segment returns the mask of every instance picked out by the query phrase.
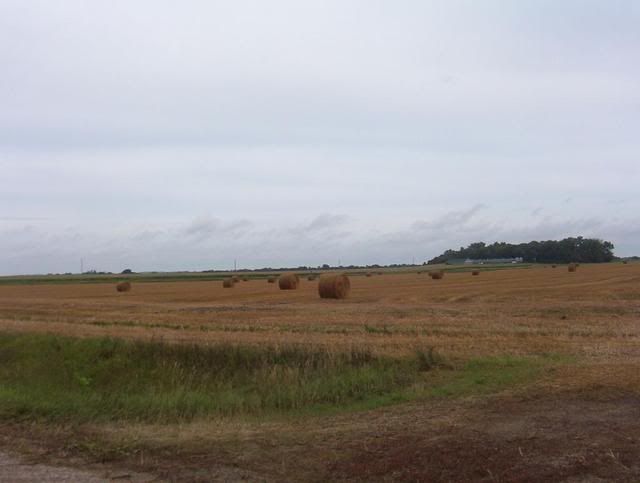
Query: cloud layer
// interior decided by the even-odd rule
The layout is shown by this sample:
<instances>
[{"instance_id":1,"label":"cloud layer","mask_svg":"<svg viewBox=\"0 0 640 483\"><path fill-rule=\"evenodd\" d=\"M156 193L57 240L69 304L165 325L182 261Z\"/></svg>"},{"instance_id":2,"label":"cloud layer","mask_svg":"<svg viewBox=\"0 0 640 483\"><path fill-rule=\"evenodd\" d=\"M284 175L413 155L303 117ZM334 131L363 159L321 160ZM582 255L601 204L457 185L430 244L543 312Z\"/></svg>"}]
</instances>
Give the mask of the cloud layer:
<instances>
[{"instance_id":1,"label":"cloud layer","mask_svg":"<svg viewBox=\"0 0 640 483\"><path fill-rule=\"evenodd\" d=\"M103 4L72 0L57 2L5 0L0 6L0 62L5 66L0 87L0 274L76 270L81 256L95 269L118 270L128 265L137 270L228 268L237 257L246 267L332 263L389 263L428 259L445 249L480 240L524 241L573 235L598 236L613 240L621 255L640 253L638 227L640 171L638 125L640 121L639 4L632 0L600 1L441 1L267 2L170 2L117 0Z\"/></svg>"}]
</instances>

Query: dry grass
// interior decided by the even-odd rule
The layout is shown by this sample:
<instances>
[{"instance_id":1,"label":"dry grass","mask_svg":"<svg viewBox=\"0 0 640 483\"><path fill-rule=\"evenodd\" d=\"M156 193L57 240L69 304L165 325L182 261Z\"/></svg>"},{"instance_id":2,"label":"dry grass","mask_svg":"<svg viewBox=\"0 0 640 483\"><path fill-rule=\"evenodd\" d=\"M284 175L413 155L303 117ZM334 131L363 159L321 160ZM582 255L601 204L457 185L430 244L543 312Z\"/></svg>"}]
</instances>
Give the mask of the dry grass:
<instances>
[{"instance_id":1,"label":"dry grass","mask_svg":"<svg viewBox=\"0 0 640 483\"><path fill-rule=\"evenodd\" d=\"M127 297L120 297L109 284L85 284L0 286L0 330L50 332L80 336L107 335L141 339L161 339L179 342L231 342L240 344L289 343L325 346L337 351L360 345L381 353L411 353L416 345L433 346L441 353L462 358L503 354L522 355L554 352L584 356L597 360L634 358L640 354L640 264L583 265L577 273L542 269L485 271L482 277L470 277L468 272L450 273L436 284L413 273L391 274L379 278L353 277L350 297L340 303L319 299L316 284L303 284L297 290L275 291L268 284L239 284L232 290L223 289L221 282L139 283Z\"/></svg>"},{"instance_id":2,"label":"dry grass","mask_svg":"<svg viewBox=\"0 0 640 483\"><path fill-rule=\"evenodd\" d=\"M119 292L127 292L131 291L132 286L130 282L121 282L116 285L116 291Z\"/></svg>"},{"instance_id":3,"label":"dry grass","mask_svg":"<svg viewBox=\"0 0 640 483\"><path fill-rule=\"evenodd\" d=\"M326 274L321 277L318 286L318 292L321 298L330 299L342 299L347 297L350 291L351 286L349 278L343 274Z\"/></svg>"},{"instance_id":4,"label":"dry grass","mask_svg":"<svg viewBox=\"0 0 640 483\"><path fill-rule=\"evenodd\" d=\"M434 270L429 272L430 277L435 280L439 280L444 278L444 271L442 270Z\"/></svg>"},{"instance_id":5,"label":"dry grass","mask_svg":"<svg viewBox=\"0 0 640 483\"><path fill-rule=\"evenodd\" d=\"M300 279L298 275L293 273L285 273L280 276L278 280L279 288L282 290L295 290L299 287Z\"/></svg>"}]
</instances>

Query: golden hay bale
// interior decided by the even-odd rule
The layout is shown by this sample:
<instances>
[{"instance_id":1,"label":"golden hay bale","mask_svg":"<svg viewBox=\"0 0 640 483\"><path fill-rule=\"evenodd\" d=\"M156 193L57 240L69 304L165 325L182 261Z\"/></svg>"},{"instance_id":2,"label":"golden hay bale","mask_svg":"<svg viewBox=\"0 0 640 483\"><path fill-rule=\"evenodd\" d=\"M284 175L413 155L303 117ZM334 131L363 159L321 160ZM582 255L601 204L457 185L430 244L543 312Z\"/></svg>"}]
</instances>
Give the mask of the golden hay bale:
<instances>
[{"instance_id":1,"label":"golden hay bale","mask_svg":"<svg viewBox=\"0 0 640 483\"><path fill-rule=\"evenodd\" d=\"M244 276L243 278L242 276L242 281L247 282L249 281L249 277L248 276Z\"/></svg>"},{"instance_id":2,"label":"golden hay bale","mask_svg":"<svg viewBox=\"0 0 640 483\"><path fill-rule=\"evenodd\" d=\"M235 276L231 276L231 280L232 279L234 283L236 283L240 282L240 277L237 275L233 275Z\"/></svg>"},{"instance_id":3,"label":"golden hay bale","mask_svg":"<svg viewBox=\"0 0 640 483\"><path fill-rule=\"evenodd\" d=\"M230 278L225 278L223 281L223 287L226 288L233 288L235 284L235 282L233 277L228 277Z\"/></svg>"},{"instance_id":4,"label":"golden hay bale","mask_svg":"<svg viewBox=\"0 0 640 483\"><path fill-rule=\"evenodd\" d=\"M626 265L627 263L628 265L628 261L624 260L622 263Z\"/></svg>"},{"instance_id":5,"label":"golden hay bale","mask_svg":"<svg viewBox=\"0 0 640 483\"><path fill-rule=\"evenodd\" d=\"M576 272L577 266L575 263L570 263L568 266L568 271L571 272Z\"/></svg>"},{"instance_id":6,"label":"golden hay bale","mask_svg":"<svg viewBox=\"0 0 640 483\"><path fill-rule=\"evenodd\" d=\"M311 274L307 276L307 280L309 281L313 281L318 277L315 274Z\"/></svg>"},{"instance_id":7,"label":"golden hay bale","mask_svg":"<svg viewBox=\"0 0 640 483\"><path fill-rule=\"evenodd\" d=\"M283 273L279 278L278 282L280 290L293 290L297 289L300 281L298 275L294 273Z\"/></svg>"},{"instance_id":8,"label":"golden hay bale","mask_svg":"<svg viewBox=\"0 0 640 483\"><path fill-rule=\"evenodd\" d=\"M474 276L478 276L480 273L481 272L477 270L473 270L475 271L472 271L472 275Z\"/></svg>"},{"instance_id":9,"label":"golden hay bale","mask_svg":"<svg viewBox=\"0 0 640 483\"><path fill-rule=\"evenodd\" d=\"M372 277L373 275L373 273L371 272L367 272L366 275L366 277Z\"/></svg>"},{"instance_id":10,"label":"golden hay bale","mask_svg":"<svg viewBox=\"0 0 640 483\"><path fill-rule=\"evenodd\" d=\"M429 272L429 275L432 279L437 280L442 279L444 276L444 271L442 270L434 270Z\"/></svg>"},{"instance_id":11,"label":"golden hay bale","mask_svg":"<svg viewBox=\"0 0 640 483\"><path fill-rule=\"evenodd\" d=\"M277 279L275 276L270 276L267 278L267 282L271 284L275 283Z\"/></svg>"},{"instance_id":12,"label":"golden hay bale","mask_svg":"<svg viewBox=\"0 0 640 483\"><path fill-rule=\"evenodd\" d=\"M326 298L341 299L347 297L350 291L350 279L344 274L327 274L320 277L318 286L319 296L322 298Z\"/></svg>"},{"instance_id":13,"label":"golden hay bale","mask_svg":"<svg viewBox=\"0 0 640 483\"><path fill-rule=\"evenodd\" d=\"M116 285L116 288L117 292L128 292L130 291L132 287L130 282L126 281L125 282L121 282Z\"/></svg>"},{"instance_id":14,"label":"golden hay bale","mask_svg":"<svg viewBox=\"0 0 640 483\"><path fill-rule=\"evenodd\" d=\"M558 266L554 264L550 267L555 268Z\"/></svg>"}]
</instances>

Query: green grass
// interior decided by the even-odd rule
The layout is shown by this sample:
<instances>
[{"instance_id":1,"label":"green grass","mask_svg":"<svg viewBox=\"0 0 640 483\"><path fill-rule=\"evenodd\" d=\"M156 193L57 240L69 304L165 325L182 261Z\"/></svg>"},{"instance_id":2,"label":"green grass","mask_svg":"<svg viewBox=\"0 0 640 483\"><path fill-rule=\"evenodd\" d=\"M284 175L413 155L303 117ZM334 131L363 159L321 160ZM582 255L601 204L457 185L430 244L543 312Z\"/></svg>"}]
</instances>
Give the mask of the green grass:
<instances>
[{"instance_id":1,"label":"green grass","mask_svg":"<svg viewBox=\"0 0 640 483\"><path fill-rule=\"evenodd\" d=\"M450 368L433 350L418 352L412 357L396 358L377 356L363 350L340 353L302 347L270 347L173 345L159 342L137 342L106 338L79 339L49 335L0 334L0 419L90 422L122 420L161 422L187 421L200 418L239 416L245 417L317 413L329 411L366 409L424 397L454 397L495 391L531 380L550 362L547 358L502 358L471 361L457 369Z\"/></svg>"},{"instance_id":2,"label":"green grass","mask_svg":"<svg viewBox=\"0 0 640 483\"><path fill-rule=\"evenodd\" d=\"M497 392L502 389L523 384L536 378L546 366L554 362L566 362L559 358L547 355L542 357L530 358L505 356L474 359L468 362L452 377L442 381L426 389L425 394L431 397L456 397Z\"/></svg>"}]
</instances>

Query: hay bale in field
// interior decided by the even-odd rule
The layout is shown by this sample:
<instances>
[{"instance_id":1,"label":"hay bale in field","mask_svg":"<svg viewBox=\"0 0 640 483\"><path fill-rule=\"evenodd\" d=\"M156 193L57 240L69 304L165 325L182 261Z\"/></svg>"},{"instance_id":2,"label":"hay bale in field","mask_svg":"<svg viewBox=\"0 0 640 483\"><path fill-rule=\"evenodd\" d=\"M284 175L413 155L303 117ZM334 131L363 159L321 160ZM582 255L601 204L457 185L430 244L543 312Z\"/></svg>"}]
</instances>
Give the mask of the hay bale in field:
<instances>
[{"instance_id":1,"label":"hay bale in field","mask_svg":"<svg viewBox=\"0 0 640 483\"><path fill-rule=\"evenodd\" d=\"M223 281L223 288L233 288L235 284L234 278L232 277L228 277L230 278L225 278Z\"/></svg>"},{"instance_id":2,"label":"hay bale in field","mask_svg":"<svg viewBox=\"0 0 640 483\"><path fill-rule=\"evenodd\" d=\"M275 276L270 276L267 278L267 282L271 284L275 283L277 279Z\"/></svg>"},{"instance_id":3,"label":"hay bale in field","mask_svg":"<svg viewBox=\"0 0 640 483\"><path fill-rule=\"evenodd\" d=\"M555 265L550 266L553 268L556 268L558 266L554 264Z\"/></svg>"},{"instance_id":4,"label":"hay bale in field","mask_svg":"<svg viewBox=\"0 0 640 483\"><path fill-rule=\"evenodd\" d=\"M372 272L368 272L364 275L369 278L373 276L373 273Z\"/></svg>"},{"instance_id":5,"label":"hay bale in field","mask_svg":"<svg viewBox=\"0 0 640 483\"><path fill-rule=\"evenodd\" d=\"M116 285L116 288L117 292L127 292L131 291L132 286L130 282L126 281L125 282L121 282Z\"/></svg>"},{"instance_id":6,"label":"hay bale in field","mask_svg":"<svg viewBox=\"0 0 640 483\"><path fill-rule=\"evenodd\" d=\"M429 272L429 275L432 279L437 280L442 279L444 276L444 271L442 270L434 270Z\"/></svg>"},{"instance_id":7,"label":"hay bale in field","mask_svg":"<svg viewBox=\"0 0 640 483\"><path fill-rule=\"evenodd\" d=\"M323 298L342 299L348 296L350 289L350 279L344 274L327 274L320 277L318 288L319 296Z\"/></svg>"},{"instance_id":8,"label":"hay bale in field","mask_svg":"<svg viewBox=\"0 0 640 483\"><path fill-rule=\"evenodd\" d=\"M628 265L628 261L624 260L622 263L626 265L627 263Z\"/></svg>"},{"instance_id":9,"label":"hay bale in field","mask_svg":"<svg viewBox=\"0 0 640 483\"><path fill-rule=\"evenodd\" d=\"M294 273L283 273L279 278L278 282L280 290L293 290L297 289L300 281L298 275Z\"/></svg>"},{"instance_id":10,"label":"hay bale in field","mask_svg":"<svg viewBox=\"0 0 640 483\"><path fill-rule=\"evenodd\" d=\"M237 283L240 282L240 276L236 275L232 275L234 276L231 276L231 278L233 281L233 283Z\"/></svg>"},{"instance_id":11,"label":"hay bale in field","mask_svg":"<svg viewBox=\"0 0 640 483\"><path fill-rule=\"evenodd\" d=\"M242 279L242 281L247 282L249 281L249 277L247 276L243 276Z\"/></svg>"},{"instance_id":12,"label":"hay bale in field","mask_svg":"<svg viewBox=\"0 0 640 483\"><path fill-rule=\"evenodd\" d=\"M568 266L568 272L576 272L577 266L575 263L570 263Z\"/></svg>"},{"instance_id":13,"label":"hay bale in field","mask_svg":"<svg viewBox=\"0 0 640 483\"><path fill-rule=\"evenodd\" d=\"M312 281L316 280L317 276L315 274L311 274L307 276L307 280L309 281Z\"/></svg>"},{"instance_id":14,"label":"hay bale in field","mask_svg":"<svg viewBox=\"0 0 640 483\"><path fill-rule=\"evenodd\" d=\"M477 270L473 270L475 271L472 271L472 275L474 276L478 276L480 273L481 272Z\"/></svg>"}]
</instances>

